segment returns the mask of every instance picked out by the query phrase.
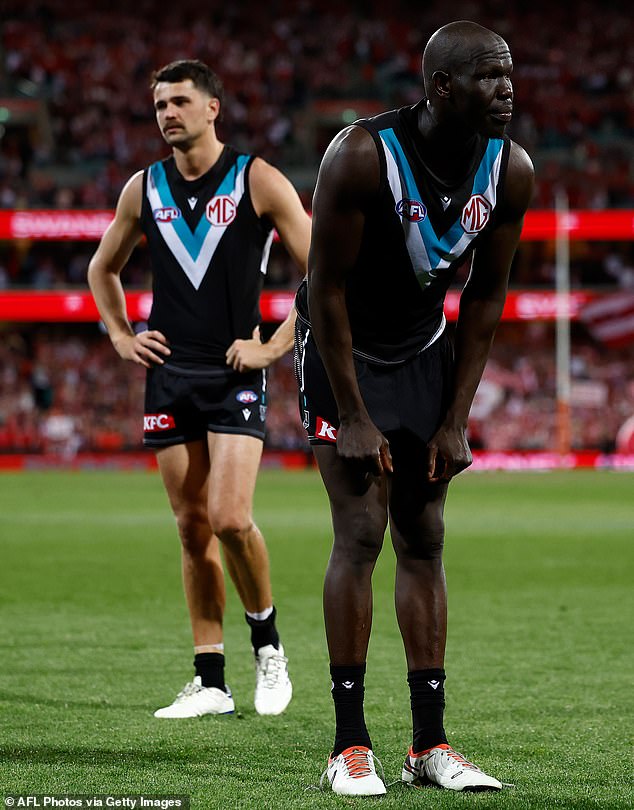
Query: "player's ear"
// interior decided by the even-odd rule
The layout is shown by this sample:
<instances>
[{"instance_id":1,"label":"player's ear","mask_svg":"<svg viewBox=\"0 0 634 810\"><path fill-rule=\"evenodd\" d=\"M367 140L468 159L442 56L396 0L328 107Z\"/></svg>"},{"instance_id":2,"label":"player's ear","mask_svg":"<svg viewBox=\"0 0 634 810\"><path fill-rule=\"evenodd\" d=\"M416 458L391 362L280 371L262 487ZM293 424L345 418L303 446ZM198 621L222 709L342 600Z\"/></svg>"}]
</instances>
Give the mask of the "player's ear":
<instances>
[{"instance_id":1,"label":"player's ear","mask_svg":"<svg viewBox=\"0 0 634 810\"><path fill-rule=\"evenodd\" d=\"M432 85L436 93L439 97L446 98L450 96L450 77L448 73L439 70L432 73Z\"/></svg>"},{"instance_id":2,"label":"player's ear","mask_svg":"<svg viewBox=\"0 0 634 810\"><path fill-rule=\"evenodd\" d=\"M219 117L220 109L220 102L218 98L213 97L209 99L207 108L208 116L208 123L212 123Z\"/></svg>"}]
</instances>

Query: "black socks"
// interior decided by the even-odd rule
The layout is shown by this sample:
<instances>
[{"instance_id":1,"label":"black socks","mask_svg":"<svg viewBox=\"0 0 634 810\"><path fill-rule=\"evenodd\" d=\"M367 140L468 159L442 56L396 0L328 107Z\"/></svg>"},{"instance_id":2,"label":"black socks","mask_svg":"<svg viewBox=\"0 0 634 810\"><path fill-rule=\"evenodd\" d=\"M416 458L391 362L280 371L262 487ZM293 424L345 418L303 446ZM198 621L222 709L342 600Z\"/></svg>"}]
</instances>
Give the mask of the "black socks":
<instances>
[{"instance_id":1,"label":"black socks","mask_svg":"<svg viewBox=\"0 0 634 810\"><path fill-rule=\"evenodd\" d=\"M366 727L363 708L365 664L354 666L330 666L330 670L332 682L332 696L334 701L336 721L336 730L333 748L333 757L338 755L347 748L354 745L361 745L371 748L371 741Z\"/></svg>"},{"instance_id":2,"label":"black socks","mask_svg":"<svg viewBox=\"0 0 634 810\"><path fill-rule=\"evenodd\" d=\"M258 620L251 617L245 613L245 618L251 629L251 644L256 654L261 647L271 645L278 649L280 644L279 636L275 625L276 611L275 606L270 614L265 620Z\"/></svg>"},{"instance_id":3,"label":"black socks","mask_svg":"<svg viewBox=\"0 0 634 810\"><path fill-rule=\"evenodd\" d=\"M223 654L206 652L195 654L194 663L196 676L200 676L203 687L214 687L225 691L224 673L225 659Z\"/></svg>"},{"instance_id":4,"label":"black socks","mask_svg":"<svg viewBox=\"0 0 634 810\"><path fill-rule=\"evenodd\" d=\"M425 669L408 672L413 725L413 747L414 753L419 753L439 744L447 743L443 722L444 706L445 708L444 689L445 673L444 669Z\"/></svg>"}]
</instances>

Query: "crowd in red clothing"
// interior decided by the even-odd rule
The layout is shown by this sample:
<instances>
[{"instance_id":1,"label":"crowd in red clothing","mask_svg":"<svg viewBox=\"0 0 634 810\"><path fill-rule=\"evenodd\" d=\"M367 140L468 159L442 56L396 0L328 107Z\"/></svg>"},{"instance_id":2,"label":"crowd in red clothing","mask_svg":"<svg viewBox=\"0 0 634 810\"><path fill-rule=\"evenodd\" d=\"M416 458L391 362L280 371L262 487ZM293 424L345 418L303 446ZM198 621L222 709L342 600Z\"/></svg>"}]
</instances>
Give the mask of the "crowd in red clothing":
<instances>
[{"instance_id":1,"label":"crowd in red clothing","mask_svg":"<svg viewBox=\"0 0 634 810\"><path fill-rule=\"evenodd\" d=\"M148 85L151 70L178 57L198 57L213 65L224 80L228 97L220 135L238 146L260 154L294 175L297 183L309 196L322 149L330 136L353 115L413 102L421 96L420 54L427 37L439 26L453 19L472 18L504 35L514 55L516 111L510 134L530 151L538 167L534 207L551 207L557 190L566 190L572 208L634 207L633 135L634 131L634 19L625 0L550 3L541 0L509 2L456 0L453 4L374 0L361 4L319 0L217 3L180 2L168 6L142 0L132 6L119 0L95 0L90 4L61 0L4 0L0 41L0 80L5 95L41 101L47 114L29 134L5 126L0 163L0 206L108 207L113 204L124 181L134 171L166 153L153 118ZM327 115L334 101L345 102L336 117Z\"/></svg>"},{"instance_id":2,"label":"crowd in red clothing","mask_svg":"<svg viewBox=\"0 0 634 810\"><path fill-rule=\"evenodd\" d=\"M219 135L245 151L256 152L288 172L309 205L319 160L330 137L354 117L416 101L421 95L420 56L423 43L436 28L453 19L472 18L504 35L514 56L515 117L509 133L532 155L538 173L533 208L551 208L558 193L565 192L571 208L634 207L634 19L625 1L561 3L485 0L419 4L381 0L347 4L330 0L206 3L184 0L170 7L143 0L131 6L118 0L4 0L0 33L0 97L28 104L37 112L27 124L0 120L0 208L59 207L111 208L130 174L167 153L152 114L149 80L152 69L179 57L201 58L217 69L228 93ZM20 329L7 327L0 341L0 450L76 452L87 449L130 449L140 447L143 371L117 360L107 339L93 327L41 327ZM550 327L502 325L475 403L470 426L472 444L490 449L549 449L555 445L554 341ZM634 403L634 349L607 353L577 332L573 364L573 445L610 450ZM0 243L0 288L83 286L93 243ZM634 243L575 242L571 246L571 286L634 289ZM272 369L267 443L274 448L307 447L296 407L295 385L288 356ZM555 257L551 242L522 243L513 267L512 284L524 287L553 286ZM267 284L293 288L299 279L289 260L274 250ZM124 273L127 287L148 285L147 253L140 247Z\"/></svg>"},{"instance_id":3,"label":"crowd in red clothing","mask_svg":"<svg viewBox=\"0 0 634 810\"><path fill-rule=\"evenodd\" d=\"M110 452L141 449L144 378L143 368L118 359L108 339L94 325L79 327L49 325L5 332L0 343L0 452L49 452L70 458L80 451ZM552 326L538 322L530 324L502 324L473 407L470 422L470 440L473 447L491 450L553 450L557 444L554 334ZM634 390L634 348L606 351L579 331L572 348L572 448L615 451L617 433L633 414ZM286 355L270 370L266 447L279 450L309 450L299 415L291 355Z\"/></svg>"}]
</instances>

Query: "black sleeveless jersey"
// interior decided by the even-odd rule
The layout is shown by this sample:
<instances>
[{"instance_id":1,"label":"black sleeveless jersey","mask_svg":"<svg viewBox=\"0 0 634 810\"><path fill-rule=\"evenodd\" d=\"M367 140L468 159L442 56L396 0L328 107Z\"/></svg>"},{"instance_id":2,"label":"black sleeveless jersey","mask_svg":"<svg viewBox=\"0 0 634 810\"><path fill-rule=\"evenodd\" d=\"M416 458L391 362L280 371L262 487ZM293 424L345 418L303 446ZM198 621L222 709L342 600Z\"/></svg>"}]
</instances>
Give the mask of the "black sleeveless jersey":
<instances>
[{"instance_id":1,"label":"black sleeveless jersey","mask_svg":"<svg viewBox=\"0 0 634 810\"><path fill-rule=\"evenodd\" d=\"M360 251L354 266L346 279L346 300L355 355L379 363L399 363L425 349L442 333L445 323L443 304L446 293L457 270L468 258L477 245L478 237L493 226L503 187L510 147L509 137L495 139L478 136L469 171L459 183L449 186L434 176L424 162L424 146L417 127L419 105L406 107L355 122L371 134L377 147L380 163L380 185L376 197L367 207ZM303 282L297 296L298 317L310 322L307 306L307 281Z\"/></svg>"},{"instance_id":2,"label":"black sleeveless jersey","mask_svg":"<svg viewBox=\"0 0 634 810\"><path fill-rule=\"evenodd\" d=\"M153 279L153 303L147 326L162 332L168 340L171 350L170 363L188 368L199 365L225 365L225 352L235 338L250 338L254 328L260 321L259 300L273 235L272 224L256 215L249 191L248 174L254 158L225 146L218 161L201 177L192 181L185 180L177 169L173 157L153 164L144 171L143 184L144 192L140 222L149 246Z\"/></svg>"}]
</instances>

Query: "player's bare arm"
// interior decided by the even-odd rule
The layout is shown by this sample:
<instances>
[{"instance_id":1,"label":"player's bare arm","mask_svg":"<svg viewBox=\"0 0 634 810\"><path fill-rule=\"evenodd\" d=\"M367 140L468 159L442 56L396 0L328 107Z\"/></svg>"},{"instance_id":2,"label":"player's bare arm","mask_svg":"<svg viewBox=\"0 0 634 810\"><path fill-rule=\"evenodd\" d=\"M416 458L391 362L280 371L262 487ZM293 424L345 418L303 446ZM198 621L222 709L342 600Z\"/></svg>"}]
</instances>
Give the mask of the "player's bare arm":
<instances>
[{"instance_id":1,"label":"player's bare arm","mask_svg":"<svg viewBox=\"0 0 634 810\"><path fill-rule=\"evenodd\" d=\"M432 481L446 481L473 463L466 436L467 422L471 406L485 367L495 332L502 314L506 297L511 263L520 239L524 216L532 197L534 173L532 163L524 150L512 142L505 186L504 207L499 211L497 227L481 242L475 252L469 277L461 295L459 316L455 336L456 359L453 397L443 425L429 443L429 476Z\"/></svg>"},{"instance_id":2,"label":"player's bare arm","mask_svg":"<svg viewBox=\"0 0 634 810\"><path fill-rule=\"evenodd\" d=\"M276 228L281 240L291 257L304 274L306 273L310 240L310 218L304 209L296 190L287 178L278 170L260 158L256 158L251 168L249 180L253 204L258 216L269 218ZM288 315L265 344L261 342L259 329L254 330L251 340L235 340L227 351L227 364L241 372L268 366L292 348L294 338L295 310L293 306Z\"/></svg>"},{"instance_id":3,"label":"player's bare arm","mask_svg":"<svg viewBox=\"0 0 634 810\"><path fill-rule=\"evenodd\" d=\"M170 353L165 336L156 330L142 332L135 335L128 318L124 291L120 275L134 248L141 238L140 217L142 194L143 172L137 172L127 183L121 193L113 220L106 230L88 267L88 281L100 314L114 347L121 357L148 367L153 363L164 363L163 357Z\"/></svg>"},{"instance_id":4,"label":"player's bare arm","mask_svg":"<svg viewBox=\"0 0 634 810\"><path fill-rule=\"evenodd\" d=\"M309 258L309 307L314 336L337 403L340 423L337 438L337 452L343 458L362 463L377 475L393 468L387 441L370 419L360 393L353 360L351 330L345 302L345 281L358 256L365 222L364 205L378 190L380 173L376 147L368 132L353 126L340 133L329 146L321 165L313 203L313 223L311 247Z\"/></svg>"}]
</instances>

